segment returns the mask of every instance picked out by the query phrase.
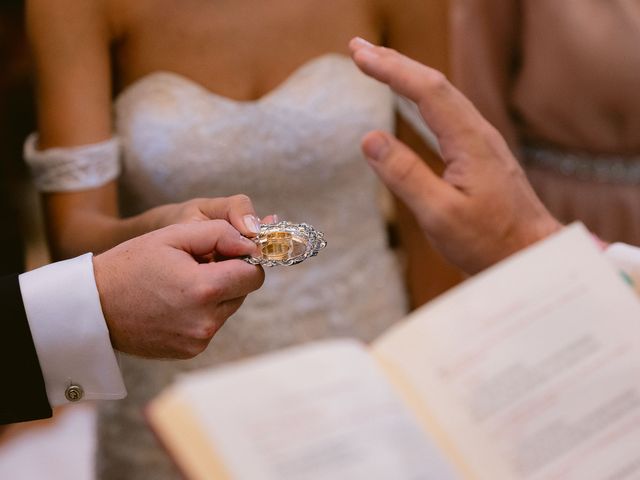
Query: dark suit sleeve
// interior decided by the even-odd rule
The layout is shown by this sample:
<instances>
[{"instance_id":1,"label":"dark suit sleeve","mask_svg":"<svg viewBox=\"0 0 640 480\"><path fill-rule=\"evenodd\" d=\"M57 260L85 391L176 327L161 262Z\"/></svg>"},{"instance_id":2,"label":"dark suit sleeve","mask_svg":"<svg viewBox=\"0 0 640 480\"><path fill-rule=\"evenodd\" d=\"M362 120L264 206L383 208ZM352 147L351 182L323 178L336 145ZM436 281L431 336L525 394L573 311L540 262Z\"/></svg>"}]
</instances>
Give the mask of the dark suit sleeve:
<instances>
[{"instance_id":1,"label":"dark suit sleeve","mask_svg":"<svg viewBox=\"0 0 640 480\"><path fill-rule=\"evenodd\" d=\"M51 417L52 413L48 400L43 377L24 308L17 275L0 278L0 346L0 424L19 422Z\"/></svg>"}]
</instances>

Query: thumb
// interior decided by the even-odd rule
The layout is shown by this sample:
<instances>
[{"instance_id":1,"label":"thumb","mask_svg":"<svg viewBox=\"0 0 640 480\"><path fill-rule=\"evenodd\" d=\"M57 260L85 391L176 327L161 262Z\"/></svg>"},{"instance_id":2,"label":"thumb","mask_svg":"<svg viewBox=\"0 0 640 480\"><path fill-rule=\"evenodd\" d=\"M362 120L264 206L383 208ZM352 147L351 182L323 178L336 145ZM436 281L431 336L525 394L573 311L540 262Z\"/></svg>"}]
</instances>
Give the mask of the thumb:
<instances>
[{"instance_id":1,"label":"thumb","mask_svg":"<svg viewBox=\"0 0 640 480\"><path fill-rule=\"evenodd\" d=\"M218 219L226 220L232 224L236 229L244 235L251 237L256 236L260 230L260 224L251 200L247 195L241 194L230 196L231 197L207 199L200 204L200 210L209 218L213 220Z\"/></svg>"},{"instance_id":2,"label":"thumb","mask_svg":"<svg viewBox=\"0 0 640 480\"><path fill-rule=\"evenodd\" d=\"M235 257L256 254L257 245L251 240L242 236L234 227L224 220L207 221L173 225L165 228L166 240L169 245L184 251L193 256L203 256L214 253L227 257Z\"/></svg>"},{"instance_id":3,"label":"thumb","mask_svg":"<svg viewBox=\"0 0 640 480\"><path fill-rule=\"evenodd\" d=\"M363 152L367 157L372 168L389 189L394 193L419 217L430 212L442 197L452 194L452 187L432 171L420 157L409 148L394 137L384 132L376 131L369 133L363 138L362 145Z\"/></svg>"}]
</instances>

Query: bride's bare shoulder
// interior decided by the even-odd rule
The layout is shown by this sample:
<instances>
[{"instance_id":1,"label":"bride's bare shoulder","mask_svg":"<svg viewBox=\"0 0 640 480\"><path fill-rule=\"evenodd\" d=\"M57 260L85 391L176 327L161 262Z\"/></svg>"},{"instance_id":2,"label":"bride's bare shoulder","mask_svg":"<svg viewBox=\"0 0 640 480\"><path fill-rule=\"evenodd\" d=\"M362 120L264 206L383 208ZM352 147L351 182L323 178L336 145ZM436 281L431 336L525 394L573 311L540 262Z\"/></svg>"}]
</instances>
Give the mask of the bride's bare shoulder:
<instances>
[{"instance_id":1,"label":"bride's bare shoulder","mask_svg":"<svg viewBox=\"0 0 640 480\"><path fill-rule=\"evenodd\" d=\"M39 122L40 146L80 145L94 142L108 137L110 130L110 52L111 32L106 10L106 0L26 0L26 19L39 87L37 105Z\"/></svg>"},{"instance_id":2,"label":"bride's bare shoulder","mask_svg":"<svg viewBox=\"0 0 640 480\"><path fill-rule=\"evenodd\" d=\"M26 0L26 17L28 33L37 47L40 43L53 41L55 43L62 42L66 45L79 44L84 41L92 39L108 39L110 32L107 4L109 0Z\"/></svg>"},{"instance_id":3,"label":"bride's bare shoulder","mask_svg":"<svg viewBox=\"0 0 640 480\"><path fill-rule=\"evenodd\" d=\"M105 4L105 14L111 28L112 35L115 39L126 36L134 25L144 21L153 11L166 7L166 1L156 0L102 0Z\"/></svg>"}]
</instances>

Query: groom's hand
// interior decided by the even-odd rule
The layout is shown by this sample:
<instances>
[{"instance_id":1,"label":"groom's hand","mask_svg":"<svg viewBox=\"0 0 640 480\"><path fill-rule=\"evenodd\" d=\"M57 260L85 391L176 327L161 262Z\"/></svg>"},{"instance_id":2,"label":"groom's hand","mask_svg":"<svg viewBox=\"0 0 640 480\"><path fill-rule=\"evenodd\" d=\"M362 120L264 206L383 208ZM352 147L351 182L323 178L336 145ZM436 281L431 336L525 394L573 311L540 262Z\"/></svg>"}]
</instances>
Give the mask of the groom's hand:
<instances>
[{"instance_id":1,"label":"groom's hand","mask_svg":"<svg viewBox=\"0 0 640 480\"><path fill-rule=\"evenodd\" d=\"M415 214L425 234L436 248L450 261L469 273L480 271L520 249L558 230L561 226L549 213L534 193L521 168L501 136L479 113L465 97L449 83L443 74L410 59L392 50L374 46L361 39L353 39L350 45L354 61L365 73L387 84L396 92L412 100L417 104L424 119L438 139L445 167L444 175L440 178L411 150L391 135L378 131L369 133L363 140L363 149L372 167L389 188L399 196Z\"/></svg>"},{"instance_id":2,"label":"groom's hand","mask_svg":"<svg viewBox=\"0 0 640 480\"><path fill-rule=\"evenodd\" d=\"M94 269L102 307L114 348L127 353L147 357L172 358L190 358L203 351L219 328L241 305L246 295L260 287L264 279L263 269L233 257L254 254L257 247L252 241L245 238L226 221L218 220L173 225L130 240L94 257ZM222 257L231 259L201 264L197 259Z\"/></svg>"}]
</instances>

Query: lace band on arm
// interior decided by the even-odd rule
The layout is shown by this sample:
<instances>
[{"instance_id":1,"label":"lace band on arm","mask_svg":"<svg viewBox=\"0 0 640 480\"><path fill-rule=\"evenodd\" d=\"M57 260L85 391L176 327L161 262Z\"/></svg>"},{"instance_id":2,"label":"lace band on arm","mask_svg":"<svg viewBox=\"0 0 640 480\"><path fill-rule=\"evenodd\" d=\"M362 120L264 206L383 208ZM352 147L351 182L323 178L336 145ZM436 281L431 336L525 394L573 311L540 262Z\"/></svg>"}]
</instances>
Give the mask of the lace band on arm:
<instances>
[{"instance_id":1,"label":"lace band on arm","mask_svg":"<svg viewBox=\"0 0 640 480\"><path fill-rule=\"evenodd\" d=\"M421 138L429 148L440 155L440 148L437 140L435 136L423 119L416 104L403 96L397 95L396 98L396 104L397 110L402 118L406 121Z\"/></svg>"},{"instance_id":2,"label":"lace band on arm","mask_svg":"<svg viewBox=\"0 0 640 480\"><path fill-rule=\"evenodd\" d=\"M41 151L37 150L37 134L31 134L27 139L24 146L24 158L30 168L35 185L39 191L48 192L79 191L99 187L118 177L120 170L120 141L115 137L99 143L74 147L56 147Z\"/></svg>"}]
</instances>

